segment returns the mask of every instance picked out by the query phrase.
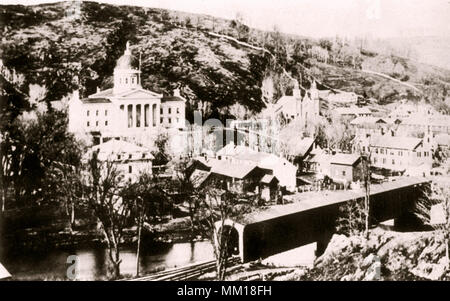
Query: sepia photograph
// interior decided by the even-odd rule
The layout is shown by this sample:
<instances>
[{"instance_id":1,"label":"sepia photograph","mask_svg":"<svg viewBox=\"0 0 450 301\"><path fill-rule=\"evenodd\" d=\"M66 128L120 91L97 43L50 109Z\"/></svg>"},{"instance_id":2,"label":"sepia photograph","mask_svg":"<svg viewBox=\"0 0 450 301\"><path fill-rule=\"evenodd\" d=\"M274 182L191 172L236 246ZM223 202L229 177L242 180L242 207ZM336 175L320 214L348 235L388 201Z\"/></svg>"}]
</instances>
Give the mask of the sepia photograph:
<instances>
[{"instance_id":1,"label":"sepia photograph","mask_svg":"<svg viewBox=\"0 0 450 301\"><path fill-rule=\"evenodd\" d=\"M450 1L446 0L105 0L94 1L0 0L0 283L11 285L15 282L46 281L56 282L169 281L172 296L277 296L276 283L297 283L317 281L450 281Z\"/></svg>"}]
</instances>

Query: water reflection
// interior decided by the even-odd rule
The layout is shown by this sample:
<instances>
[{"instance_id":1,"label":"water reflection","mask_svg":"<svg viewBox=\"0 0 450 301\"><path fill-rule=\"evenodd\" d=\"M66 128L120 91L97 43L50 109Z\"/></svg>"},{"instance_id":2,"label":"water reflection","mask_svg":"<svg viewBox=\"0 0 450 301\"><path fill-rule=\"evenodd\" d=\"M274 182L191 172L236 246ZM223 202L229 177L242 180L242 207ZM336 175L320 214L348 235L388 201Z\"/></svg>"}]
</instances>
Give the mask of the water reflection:
<instances>
[{"instance_id":1,"label":"water reflection","mask_svg":"<svg viewBox=\"0 0 450 301\"><path fill-rule=\"evenodd\" d=\"M95 249L76 249L64 251L36 252L11 256L2 259L2 262L16 280L63 280L67 279L67 268L71 265L66 262L69 255L78 255L78 267L77 280L95 280L106 279L108 264L108 251L104 248L99 248ZM164 247L147 245L143 246L140 261L140 270L142 274L165 268L171 268L181 266L195 262L213 259L213 250L210 242L195 242L193 243L177 243ZM121 251L121 274L127 274L134 275L136 271L136 249L126 249Z\"/></svg>"}]
</instances>

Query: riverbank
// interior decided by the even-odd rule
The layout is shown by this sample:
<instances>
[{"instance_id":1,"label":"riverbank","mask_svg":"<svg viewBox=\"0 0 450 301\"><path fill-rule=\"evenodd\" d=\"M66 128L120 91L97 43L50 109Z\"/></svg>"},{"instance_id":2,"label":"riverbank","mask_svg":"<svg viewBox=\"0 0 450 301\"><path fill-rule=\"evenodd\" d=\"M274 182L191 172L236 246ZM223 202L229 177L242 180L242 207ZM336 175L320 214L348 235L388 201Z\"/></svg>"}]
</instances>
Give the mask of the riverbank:
<instances>
[{"instance_id":1,"label":"riverbank","mask_svg":"<svg viewBox=\"0 0 450 301\"><path fill-rule=\"evenodd\" d=\"M20 252L28 252L58 250L59 249L63 250L73 248L94 248L106 246L106 241L98 225L77 223L79 224L72 229L67 223L58 223L44 226L21 228L6 226L1 238L2 244L0 251L0 258L3 253ZM190 221L188 217L181 217L154 225L145 225L142 235L143 243L166 245L177 243L185 243L201 241L205 240L197 230L193 232L190 226ZM137 227L132 227L124 230L124 234L121 243L122 248L136 247L137 239Z\"/></svg>"}]
</instances>

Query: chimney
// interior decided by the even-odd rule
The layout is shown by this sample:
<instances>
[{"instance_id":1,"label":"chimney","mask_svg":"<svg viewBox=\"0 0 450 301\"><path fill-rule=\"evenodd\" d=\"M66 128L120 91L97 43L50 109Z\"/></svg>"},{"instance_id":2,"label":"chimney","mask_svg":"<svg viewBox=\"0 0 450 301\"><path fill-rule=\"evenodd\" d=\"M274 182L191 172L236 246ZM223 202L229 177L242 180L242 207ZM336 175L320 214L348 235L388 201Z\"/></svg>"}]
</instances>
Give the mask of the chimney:
<instances>
[{"instance_id":1,"label":"chimney","mask_svg":"<svg viewBox=\"0 0 450 301\"><path fill-rule=\"evenodd\" d=\"M99 87L97 85L96 89L96 93L99 93L101 91Z\"/></svg>"},{"instance_id":2,"label":"chimney","mask_svg":"<svg viewBox=\"0 0 450 301\"><path fill-rule=\"evenodd\" d=\"M174 89L173 94L173 96L180 97L181 97L179 88L175 88L177 89Z\"/></svg>"}]
</instances>

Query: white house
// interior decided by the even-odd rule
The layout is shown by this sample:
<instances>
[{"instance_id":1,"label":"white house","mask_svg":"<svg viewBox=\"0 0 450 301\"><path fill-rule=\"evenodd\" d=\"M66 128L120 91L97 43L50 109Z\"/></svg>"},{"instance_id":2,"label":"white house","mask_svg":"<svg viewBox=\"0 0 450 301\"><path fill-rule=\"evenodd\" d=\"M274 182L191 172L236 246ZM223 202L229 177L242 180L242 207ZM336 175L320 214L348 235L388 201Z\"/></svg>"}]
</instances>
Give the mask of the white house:
<instances>
[{"instance_id":1,"label":"white house","mask_svg":"<svg viewBox=\"0 0 450 301\"><path fill-rule=\"evenodd\" d=\"M152 173L152 161L154 158L149 149L121 140L111 139L109 141L93 146L89 152L85 155L85 159L89 159L93 151L98 152L98 159L101 161L108 161L112 162L123 176L125 181L135 181L142 172Z\"/></svg>"},{"instance_id":2,"label":"white house","mask_svg":"<svg viewBox=\"0 0 450 301\"><path fill-rule=\"evenodd\" d=\"M403 171L420 168L430 171L432 164L432 144L428 137L421 138L387 135L381 135L365 137L359 137L355 139L355 146L365 153L370 153L371 162L374 167L382 168L395 171ZM359 149L355 149L355 152L359 152Z\"/></svg>"},{"instance_id":3,"label":"white house","mask_svg":"<svg viewBox=\"0 0 450 301\"><path fill-rule=\"evenodd\" d=\"M117 61L114 71L114 87L103 91L99 90L86 98L80 99L78 91L75 91L69 103L69 130L73 132L85 132L99 138L99 142L111 137L137 137L145 134L157 132L160 127L168 129L183 129L185 125L185 100L180 94L178 88L174 91L173 96L166 96L141 88L141 72L138 63L131 53L128 41L123 55Z\"/></svg>"}]
</instances>

